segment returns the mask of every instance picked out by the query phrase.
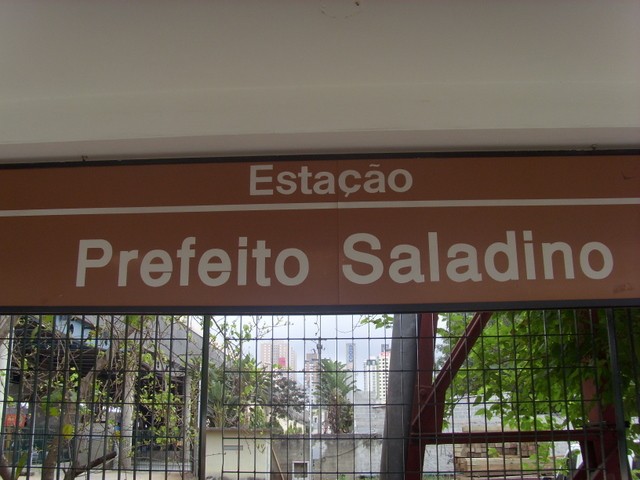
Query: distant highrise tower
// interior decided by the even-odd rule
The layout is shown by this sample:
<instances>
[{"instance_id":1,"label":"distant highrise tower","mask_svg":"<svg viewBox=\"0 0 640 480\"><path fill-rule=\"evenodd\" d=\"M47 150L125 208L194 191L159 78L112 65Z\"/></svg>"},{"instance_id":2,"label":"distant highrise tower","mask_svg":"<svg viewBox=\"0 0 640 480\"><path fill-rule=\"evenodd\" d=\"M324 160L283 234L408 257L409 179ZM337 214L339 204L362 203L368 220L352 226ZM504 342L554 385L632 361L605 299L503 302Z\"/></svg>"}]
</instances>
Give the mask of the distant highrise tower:
<instances>
[{"instance_id":1,"label":"distant highrise tower","mask_svg":"<svg viewBox=\"0 0 640 480\"><path fill-rule=\"evenodd\" d=\"M391 353L389 349L383 350L377 358L377 392L379 400L383 403L387 402L386 401L388 387L389 365L390 357Z\"/></svg>"},{"instance_id":2,"label":"distant highrise tower","mask_svg":"<svg viewBox=\"0 0 640 480\"><path fill-rule=\"evenodd\" d=\"M310 393L313 393L317 384L319 383L320 358L317 352L314 349L312 352L306 353L305 357L304 370L304 382L305 390Z\"/></svg>"},{"instance_id":3,"label":"distant highrise tower","mask_svg":"<svg viewBox=\"0 0 640 480\"><path fill-rule=\"evenodd\" d=\"M353 371L354 370L355 362L355 358L356 344L354 343L347 343L345 347L346 347L346 354L345 359L346 357L345 363L346 369L349 370Z\"/></svg>"},{"instance_id":4,"label":"distant highrise tower","mask_svg":"<svg viewBox=\"0 0 640 480\"><path fill-rule=\"evenodd\" d=\"M286 342L265 342L261 344L261 362L267 369L278 368L285 370L296 370L296 354L293 348Z\"/></svg>"},{"instance_id":5,"label":"distant highrise tower","mask_svg":"<svg viewBox=\"0 0 640 480\"><path fill-rule=\"evenodd\" d=\"M377 362L376 358L372 357L365 361L363 370L364 376L364 391L367 392L370 399L376 399L378 395L377 394Z\"/></svg>"}]
</instances>

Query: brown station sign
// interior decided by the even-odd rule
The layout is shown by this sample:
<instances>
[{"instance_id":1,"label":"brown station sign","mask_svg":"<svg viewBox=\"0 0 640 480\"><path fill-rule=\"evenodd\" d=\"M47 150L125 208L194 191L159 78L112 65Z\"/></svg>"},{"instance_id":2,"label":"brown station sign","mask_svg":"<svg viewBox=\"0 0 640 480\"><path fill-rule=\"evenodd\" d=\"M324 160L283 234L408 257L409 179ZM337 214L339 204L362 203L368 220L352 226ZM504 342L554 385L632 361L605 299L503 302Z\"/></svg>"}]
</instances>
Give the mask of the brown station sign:
<instances>
[{"instance_id":1,"label":"brown station sign","mask_svg":"<svg viewBox=\"0 0 640 480\"><path fill-rule=\"evenodd\" d=\"M534 304L640 304L640 155L620 155L411 158L255 160L212 162L6 168L0 171L0 309L93 307L177 309L200 308L277 310L281 308L407 308L439 306Z\"/></svg>"}]
</instances>

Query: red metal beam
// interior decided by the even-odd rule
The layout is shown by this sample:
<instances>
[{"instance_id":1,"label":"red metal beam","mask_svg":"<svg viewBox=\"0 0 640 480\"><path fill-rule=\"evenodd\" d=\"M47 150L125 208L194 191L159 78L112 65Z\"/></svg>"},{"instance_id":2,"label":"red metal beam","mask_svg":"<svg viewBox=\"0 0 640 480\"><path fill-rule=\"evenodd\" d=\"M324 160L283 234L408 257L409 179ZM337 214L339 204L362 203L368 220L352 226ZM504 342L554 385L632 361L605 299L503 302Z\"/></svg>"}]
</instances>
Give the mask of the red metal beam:
<instances>
[{"instance_id":1,"label":"red metal beam","mask_svg":"<svg viewBox=\"0 0 640 480\"><path fill-rule=\"evenodd\" d=\"M405 463L405 480L420 480L422 476L422 470L426 443L423 439L425 435L436 435L441 433L444 420L444 401L447 390L458 371L463 364L493 312L477 312L466 328L463 336L457 342L439 374L433 379L435 363L435 344L438 313L420 314L417 365L417 378L414 390L413 416L410 431L410 438Z\"/></svg>"},{"instance_id":2,"label":"red metal beam","mask_svg":"<svg viewBox=\"0 0 640 480\"><path fill-rule=\"evenodd\" d=\"M422 476L422 468L424 457L424 442L413 435L415 431L420 432L426 431L431 432L436 429L435 416L425 415L420 416L420 412L428 398L432 398L435 361L435 345L438 316L437 312L419 315L417 351L417 362L416 379L414 389L412 420L410 431L410 438L408 443L405 462L405 480L420 480Z\"/></svg>"}]
</instances>

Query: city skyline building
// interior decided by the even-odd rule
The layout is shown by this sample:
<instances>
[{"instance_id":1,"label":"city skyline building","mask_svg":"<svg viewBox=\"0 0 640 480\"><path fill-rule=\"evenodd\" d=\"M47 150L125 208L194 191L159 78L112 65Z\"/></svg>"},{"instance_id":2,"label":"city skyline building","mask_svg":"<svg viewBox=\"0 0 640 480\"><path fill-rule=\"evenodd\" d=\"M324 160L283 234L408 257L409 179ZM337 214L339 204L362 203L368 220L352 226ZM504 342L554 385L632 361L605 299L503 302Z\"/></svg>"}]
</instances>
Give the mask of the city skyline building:
<instances>
[{"instance_id":1,"label":"city skyline building","mask_svg":"<svg viewBox=\"0 0 640 480\"><path fill-rule=\"evenodd\" d=\"M276 367L284 370L295 371L297 364L297 355L295 349L286 341L263 342L260 347L260 362L268 369L272 369Z\"/></svg>"},{"instance_id":2,"label":"city skyline building","mask_svg":"<svg viewBox=\"0 0 640 480\"><path fill-rule=\"evenodd\" d=\"M356 355L356 343L352 342L345 345L345 368L348 370L354 371Z\"/></svg>"},{"instance_id":3,"label":"city skyline building","mask_svg":"<svg viewBox=\"0 0 640 480\"><path fill-rule=\"evenodd\" d=\"M305 390L310 394L314 392L315 388L319 381L320 357L317 351L315 350L305 353L304 372L304 386Z\"/></svg>"},{"instance_id":4,"label":"city skyline building","mask_svg":"<svg viewBox=\"0 0 640 480\"><path fill-rule=\"evenodd\" d=\"M391 350L388 344L383 344L381 353L377 356L377 397L381 403L386 403L388 387L389 368L390 362Z\"/></svg>"},{"instance_id":5,"label":"city skyline building","mask_svg":"<svg viewBox=\"0 0 640 480\"><path fill-rule=\"evenodd\" d=\"M367 392L370 399L376 399L378 395L377 388L378 363L376 357L370 357L369 359L365 360L363 368L364 384L364 392Z\"/></svg>"}]
</instances>

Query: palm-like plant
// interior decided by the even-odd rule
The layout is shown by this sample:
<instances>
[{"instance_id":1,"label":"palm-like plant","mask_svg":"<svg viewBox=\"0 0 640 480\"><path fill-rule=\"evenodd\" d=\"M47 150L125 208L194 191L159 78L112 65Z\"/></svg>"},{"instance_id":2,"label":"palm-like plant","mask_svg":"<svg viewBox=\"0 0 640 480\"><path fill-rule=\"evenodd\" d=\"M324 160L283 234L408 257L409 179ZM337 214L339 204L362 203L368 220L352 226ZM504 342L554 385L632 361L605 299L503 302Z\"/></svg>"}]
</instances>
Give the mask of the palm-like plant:
<instances>
[{"instance_id":1,"label":"palm-like plant","mask_svg":"<svg viewBox=\"0 0 640 480\"><path fill-rule=\"evenodd\" d=\"M328 359L322 359L320 364L319 381L316 387L315 394L320 405L326 412L326 416L323 427L325 433L347 433L352 431L353 425L353 405L349 399L349 394L355 390L355 382L352 372L345 369L345 365L339 362Z\"/></svg>"}]
</instances>

